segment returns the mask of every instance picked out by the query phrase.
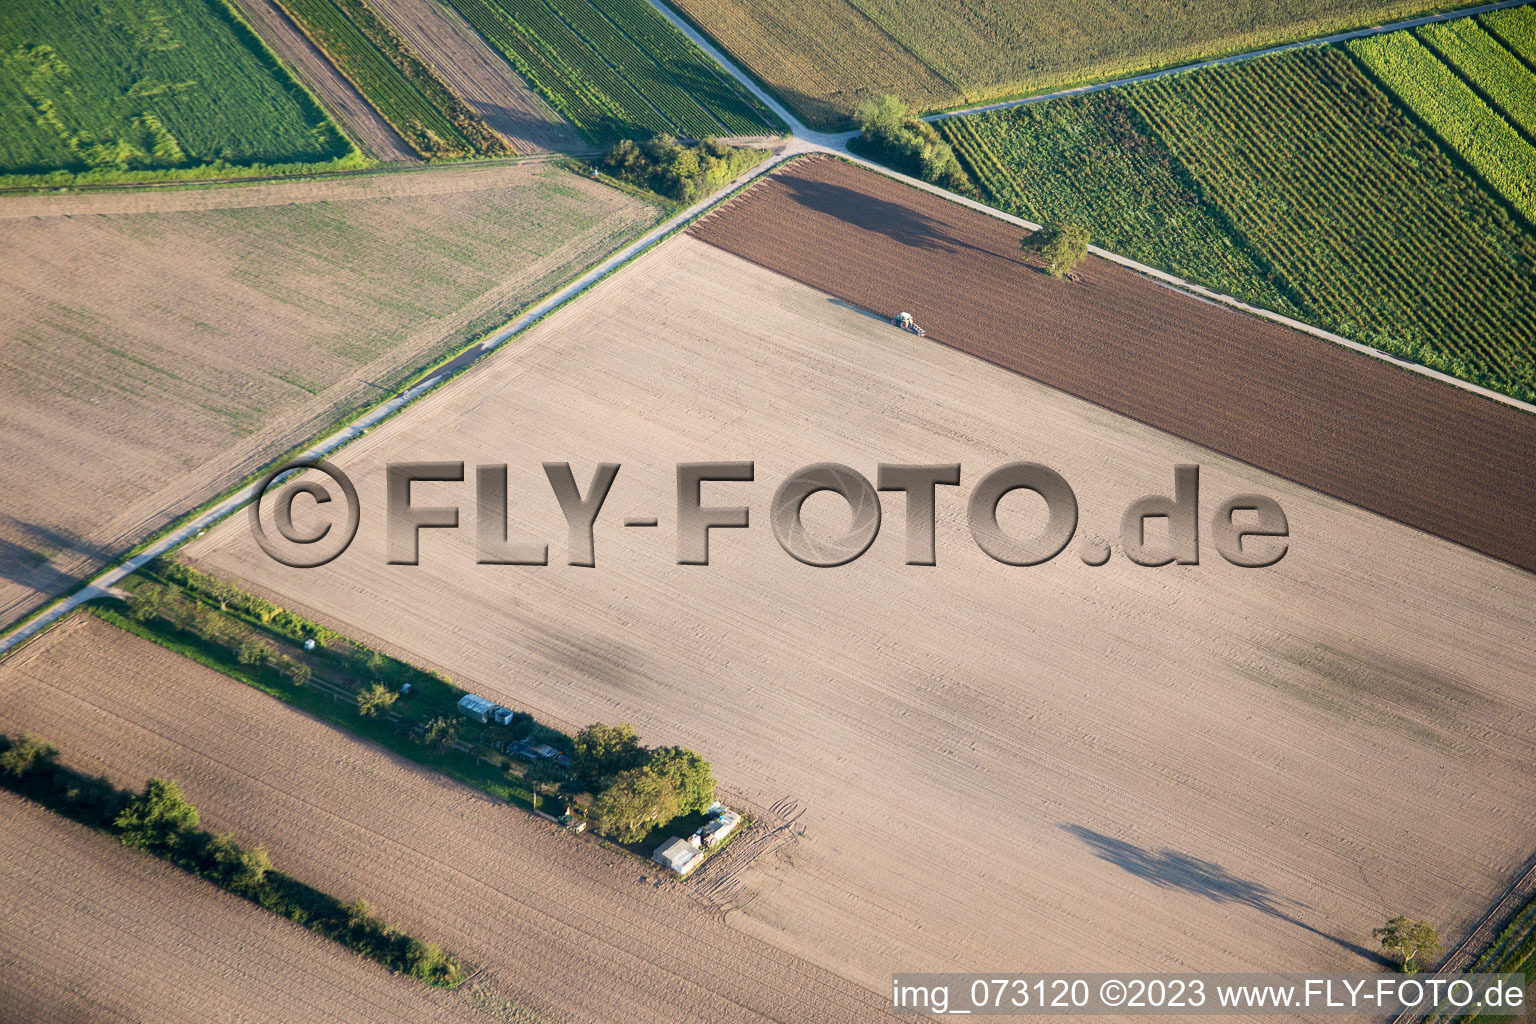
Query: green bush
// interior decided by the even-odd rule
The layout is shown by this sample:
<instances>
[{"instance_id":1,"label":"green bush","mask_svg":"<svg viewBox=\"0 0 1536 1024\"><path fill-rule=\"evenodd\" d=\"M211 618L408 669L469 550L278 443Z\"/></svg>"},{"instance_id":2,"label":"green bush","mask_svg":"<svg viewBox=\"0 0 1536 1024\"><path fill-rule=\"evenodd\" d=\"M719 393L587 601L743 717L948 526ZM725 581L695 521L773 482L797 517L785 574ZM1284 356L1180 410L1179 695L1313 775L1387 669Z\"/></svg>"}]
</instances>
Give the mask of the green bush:
<instances>
[{"instance_id":1,"label":"green bush","mask_svg":"<svg viewBox=\"0 0 1536 1024\"><path fill-rule=\"evenodd\" d=\"M611 176L679 202L691 202L718 189L758 163L768 154L764 151L747 147L732 147L710 137L690 146L683 145L674 136L662 134L642 143L627 139L614 144L605 155L601 166Z\"/></svg>"},{"instance_id":2,"label":"green bush","mask_svg":"<svg viewBox=\"0 0 1536 1024\"><path fill-rule=\"evenodd\" d=\"M1038 252L1045 263L1045 268L1051 276L1060 277L1067 276L1086 254L1089 241L1088 231L1080 226L1069 225L1047 226L1040 231L1023 239L1020 246L1025 250Z\"/></svg>"},{"instance_id":3,"label":"green bush","mask_svg":"<svg viewBox=\"0 0 1536 1024\"><path fill-rule=\"evenodd\" d=\"M854 114L862 130L860 136L850 142L850 150L909 175L957 192L973 195L975 188L958 161L951 145L943 139L932 125L915 116L900 97L888 94L862 104Z\"/></svg>"}]
</instances>

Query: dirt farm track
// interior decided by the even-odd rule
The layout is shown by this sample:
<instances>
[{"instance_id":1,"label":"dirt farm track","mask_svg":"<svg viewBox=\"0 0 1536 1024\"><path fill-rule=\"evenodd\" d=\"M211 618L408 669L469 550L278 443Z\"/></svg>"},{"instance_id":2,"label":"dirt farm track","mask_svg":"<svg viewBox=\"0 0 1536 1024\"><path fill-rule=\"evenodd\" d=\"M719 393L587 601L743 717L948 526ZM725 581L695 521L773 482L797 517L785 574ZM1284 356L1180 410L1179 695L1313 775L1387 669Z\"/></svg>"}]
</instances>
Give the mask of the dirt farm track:
<instances>
[{"instance_id":1,"label":"dirt farm track","mask_svg":"<svg viewBox=\"0 0 1536 1024\"><path fill-rule=\"evenodd\" d=\"M692 229L696 237L851 303L890 316L909 310L932 338L1099 405L1365 508L1536 572L1536 417L1240 312L1189 298L1107 261L1091 259L1079 266L1081 281L1069 287L1025 264L1017 227L841 161L814 157L797 162Z\"/></svg>"},{"instance_id":2,"label":"dirt farm track","mask_svg":"<svg viewBox=\"0 0 1536 1024\"><path fill-rule=\"evenodd\" d=\"M257 549L244 517L228 520L184 549L194 565L238 577L280 603L448 674L467 688L571 730L593 721L631 721L647 742L688 746L708 757L723 788L760 808L796 804L801 835L714 887L683 883L728 925L880 995L896 971L939 970L1373 970L1370 930L1398 912L1432 920L1459 937L1512 879L1536 846L1536 708L1529 672L1536 576L1275 476L888 324L801 284L683 234L630 265L455 381L336 455L364 503L360 532L344 555L317 570L287 570ZM1291 521L1291 552L1270 570L1237 570L1207 548L1200 565L1145 569L1120 556L1091 568L1071 549L1046 565L1012 569L982 555L964 524L965 495L984 471L1023 458L1056 468L1078 493L1081 535L1117 536L1120 512L1139 495L1170 492L1175 464L1198 462L1204 515L1229 494L1270 494ZM873 478L877 462L961 462L962 487L940 491L936 567L905 566L901 496L888 494L880 536L859 560L834 570L805 567L780 550L766 519L771 493L793 468L840 461ZM414 503L460 507L460 529L422 531L420 565L388 565L382 508L385 464L416 459L508 464L510 535L549 543L548 567L476 565L474 482L416 484ZM752 458L754 482L705 485L704 504L750 506L751 528L713 531L709 566L676 565L676 462ZM568 459L584 489L596 462L622 464L597 523L595 569L567 566L567 528L539 464ZM847 508L824 494L806 503L811 529L827 529ZM1040 513L1022 498L1004 500L1005 527L1023 532ZM1140 331L1136 305L1118 299L1127 336ZM624 529L624 517L659 515L659 530ZM1199 303L1153 287L1179 309Z\"/></svg>"}]
</instances>

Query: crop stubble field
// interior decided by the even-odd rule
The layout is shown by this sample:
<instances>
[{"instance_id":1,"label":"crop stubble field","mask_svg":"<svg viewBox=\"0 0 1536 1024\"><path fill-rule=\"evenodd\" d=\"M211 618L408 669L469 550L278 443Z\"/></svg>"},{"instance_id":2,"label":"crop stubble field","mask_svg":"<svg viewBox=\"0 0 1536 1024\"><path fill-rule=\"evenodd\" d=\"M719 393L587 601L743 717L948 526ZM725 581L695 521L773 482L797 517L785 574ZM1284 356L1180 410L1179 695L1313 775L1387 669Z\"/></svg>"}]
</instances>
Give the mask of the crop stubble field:
<instances>
[{"instance_id":1,"label":"crop stubble field","mask_svg":"<svg viewBox=\"0 0 1536 1024\"><path fill-rule=\"evenodd\" d=\"M448 994L396 976L320 937L194 877L6 792L0 792L0 1013L0 1019L31 1024L120 1024L149 1020L162 1024L318 1021L357 1024L472 1021L476 1018Z\"/></svg>"},{"instance_id":2,"label":"crop stubble field","mask_svg":"<svg viewBox=\"0 0 1536 1024\"><path fill-rule=\"evenodd\" d=\"M1536 828L1532 697L1525 668L1536 588L1529 574L1300 487L839 305L825 295L684 236L629 267L436 398L407 411L337 457L365 500L361 531L345 555L320 570L285 570L255 549L244 522L229 522L185 549L199 568L235 575L282 603L451 675L462 685L567 728L593 721L630 721L652 742L684 744L710 758L724 789L759 807L798 803L803 837L725 878L692 883L738 927L882 993L893 971L1008 969L1369 969L1370 929L1395 912L1430 918L1453 936L1475 919L1528 856ZM1270 493L1290 515L1293 551L1272 570L1235 570L1208 550L1201 566L1145 570L1119 558L1090 569L1069 552L1044 567L1009 569L980 554L963 526L961 497L941 488L936 568L904 567L900 505L886 504L886 529L862 559L835 571L804 567L779 550L764 520L773 486L795 466L841 460L873 477L876 461L963 463L966 482L1013 458L1043 461L1077 489L1085 531L1114 537L1120 511L1138 495L1169 492L1175 463L1200 462L1206 514L1223 495ZM414 501L463 507L463 529L423 532L420 566L386 565L381 507L385 461L455 459L511 465L511 536L549 540L553 566L520 568L475 565L472 484L416 484ZM758 482L706 486L706 505L751 504L753 528L713 534L709 568L674 564L675 461L754 458ZM596 569L565 567L565 527L538 464L570 458L581 481L598 460L623 464L599 522ZM914 292L931 267L880 263L847 226L832 234L847 265ZM1122 298L1115 330L1156 342L1158 324ZM1022 344L1053 343L1045 310L1010 318ZM1138 280L1153 306L1208 307ZM660 514L662 531L621 530L620 516ZM816 229L816 216L779 207L782 223ZM1086 285L1101 301L1118 295L1093 268ZM1023 502L1003 508L1010 529L1034 514ZM807 513L824 526L839 516L813 499ZM909 245L941 247L939 236L912 234ZM765 231L765 248L794 241Z\"/></svg>"},{"instance_id":3,"label":"crop stubble field","mask_svg":"<svg viewBox=\"0 0 1536 1024\"><path fill-rule=\"evenodd\" d=\"M80 574L235 482L350 410L373 403L405 374L477 331L489 330L653 222L660 211L613 190L549 166L524 165L373 176L348 182L287 183L171 193L9 198L0 211L0 260L9 268L1 290L0 425L8 442L0 484L8 499L0 526L0 623L73 585Z\"/></svg>"},{"instance_id":4,"label":"crop stubble field","mask_svg":"<svg viewBox=\"0 0 1536 1024\"><path fill-rule=\"evenodd\" d=\"M253 690L90 616L80 614L0 666L0 729L43 732L66 752L66 763L122 781L155 775L176 778L207 821L266 845L279 865L321 888L351 898L360 895L397 926L431 935L465 959L474 975L466 990L437 994L419 986L417 1003L437 1010L432 1019L534 1021L613 1021L620 1007L623 1021L860 1021L882 1019L876 995L730 927L676 885L654 885L660 875L624 854L604 849L314 721ZM317 994L357 1009L380 986L360 968ZM37 970L44 997L68 991L63 973ZM18 928L42 923L31 907L16 915ZM268 1012L283 1005L267 995L254 1002ZM412 983L394 979L385 994ZM289 1011L287 1020L318 1019Z\"/></svg>"},{"instance_id":5,"label":"crop stubble field","mask_svg":"<svg viewBox=\"0 0 1536 1024\"><path fill-rule=\"evenodd\" d=\"M861 101L886 92L901 93L918 108L939 109L1137 73L1149 69L1400 18L1443 5L1417 0L1306 0L1286 3L1268 0L1196 5L1118 0L1086 6L1066 0L802 0L676 0L673 4L772 88L808 122L818 126L839 125Z\"/></svg>"}]
</instances>

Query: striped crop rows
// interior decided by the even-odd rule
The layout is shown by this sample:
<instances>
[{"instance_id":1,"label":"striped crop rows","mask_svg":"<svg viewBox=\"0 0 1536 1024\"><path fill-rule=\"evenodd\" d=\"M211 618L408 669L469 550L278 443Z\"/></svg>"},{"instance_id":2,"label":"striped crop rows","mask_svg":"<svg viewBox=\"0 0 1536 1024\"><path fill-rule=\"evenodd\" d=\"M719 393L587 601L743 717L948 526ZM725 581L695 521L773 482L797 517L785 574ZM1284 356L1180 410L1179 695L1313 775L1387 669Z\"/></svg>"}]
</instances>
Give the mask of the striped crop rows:
<instances>
[{"instance_id":1,"label":"striped crop rows","mask_svg":"<svg viewBox=\"0 0 1536 1024\"><path fill-rule=\"evenodd\" d=\"M1472 84L1511 125L1523 130L1528 139L1536 136L1536 78L1518 58L1469 17L1419 29L1419 37L1446 62Z\"/></svg>"},{"instance_id":2,"label":"striped crop rows","mask_svg":"<svg viewBox=\"0 0 1536 1024\"><path fill-rule=\"evenodd\" d=\"M779 129L773 118L642 0L451 0L457 11L557 109L595 141L667 133L695 137L735 134L766 134Z\"/></svg>"},{"instance_id":3,"label":"striped crop rows","mask_svg":"<svg viewBox=\"0 0 1536 1024\"><path fill-rule=\"evenodd\" d=\"M1451 161L1374 87L1339 48L1325 48L1152 82L1130 92L1135 103L1217 206L1321 320L1360 336L1428 341L1467 374L1535 386L1527 353L1536 333L1536 306L1531 289L1532 243L1497 205L1485 201L1462 205L1471 184Z\"/></svg>"},{"instance_id":4,"label":"striped crop rows","mask_svg":"<svg viewBox=\"0 0 1536 1024\"><path fill-rule=\"evenodd\" d=\"M1483 177L1488 184L1531 221L1536 224L1536 149L1431 51L1418 42L1410 32L1398 32L1355 40L1347 44L1351 52L1396 96Z\"/></svg>"},{"instance_id":5,"label":"striped crop rows","mask_svg":"<svg viewBox=\"0 0 1536 1024\"><path fill-rule=\"evenodd\" d=\"M1367 45L1312 47L1236 64L1207 68L1109 91L938 122L992 202L1032 220L1081 222L1106 247L1242 298L1526 400L1536 400L1536 236L1528 221L1536 174L1527 137L1502 112L1507 102L1530 114L1531 71L1511 39L1536 44L1534 9L1519 8L1433 30L1373 37Z\"/></svg>"},{"instance_id":6,"label":"striped crop rows","mask_svg":"<svg viewBox=\"0 0 1536 1024\"><path fill-rule=\"evenodd\" d=\"M277 0L291 18L411 147L426 159L509 154L511 148L464 104L390 28L359 0Z\"/></svg>"}]
</instances>

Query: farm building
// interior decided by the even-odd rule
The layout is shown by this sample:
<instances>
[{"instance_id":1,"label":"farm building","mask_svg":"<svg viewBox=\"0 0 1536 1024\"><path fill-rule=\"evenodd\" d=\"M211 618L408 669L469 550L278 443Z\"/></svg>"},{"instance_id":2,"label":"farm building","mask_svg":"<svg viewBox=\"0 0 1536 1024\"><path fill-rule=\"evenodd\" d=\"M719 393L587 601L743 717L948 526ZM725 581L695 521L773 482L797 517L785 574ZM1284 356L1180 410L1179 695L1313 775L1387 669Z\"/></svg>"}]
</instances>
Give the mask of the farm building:
<instances>
[{"instance_id":1,"label":"farm building","mask_svg":"<svg viewBox=\"0 0 1536 1024\"><path fill-rule=\"evenodd\" d=\"M680 875L685 875L701 862L703 854L686 840L674 837L662 844L653 854L653 861L674 871Z\"/></svg>"},{"instance_id":2,"label":"farm building","mask_svg":"<svg viewBox=\"0 0 1536 1024\"><path fill-rule=\"evenodd\" d=\"M458 703L458 710L467 717L477 722L484 724L489 722L497 705L486 699L473 694L465 694Z\"/></svg>"}]
</instances>

